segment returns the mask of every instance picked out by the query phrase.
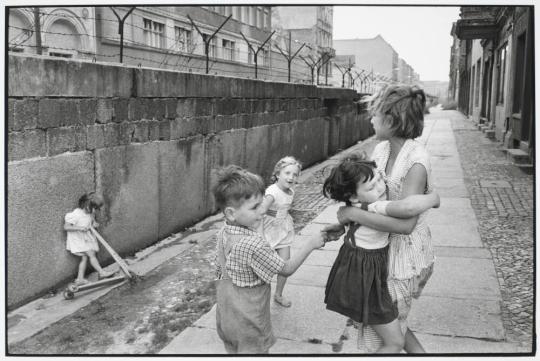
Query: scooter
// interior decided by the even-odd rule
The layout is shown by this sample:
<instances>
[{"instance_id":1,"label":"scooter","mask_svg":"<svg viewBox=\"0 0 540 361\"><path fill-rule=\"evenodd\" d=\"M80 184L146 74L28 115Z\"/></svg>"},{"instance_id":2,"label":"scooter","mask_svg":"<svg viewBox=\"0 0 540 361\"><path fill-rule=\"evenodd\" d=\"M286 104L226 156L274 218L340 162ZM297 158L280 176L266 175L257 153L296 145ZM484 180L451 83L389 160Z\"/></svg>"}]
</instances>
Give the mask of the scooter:
<instances>
[{"instance_id":1,"label":"scooter","mask_svg":"<svg viewBox=\"0 0 540 361\"><path fill-rule=\"evenodd\" d=\"M117 283L124 280L134 281L139 277L130 270L125 262L93 227L90 227L90 230L100 243L109 253L111 255L122 271L123 275L104 279L82 285L78 285L75 283L70 283L64 291L63 295L66 300L74 299L75 293L84 291L106 285Z\"/></svg>"}]
</instances>

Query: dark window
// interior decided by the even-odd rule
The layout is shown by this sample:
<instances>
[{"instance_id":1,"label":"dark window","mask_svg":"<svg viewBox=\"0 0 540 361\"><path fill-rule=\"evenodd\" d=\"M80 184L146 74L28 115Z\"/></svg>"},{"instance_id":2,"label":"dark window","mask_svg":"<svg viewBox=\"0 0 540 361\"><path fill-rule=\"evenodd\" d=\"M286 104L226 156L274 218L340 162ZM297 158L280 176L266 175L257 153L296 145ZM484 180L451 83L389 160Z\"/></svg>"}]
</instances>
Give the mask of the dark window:
<instances>
[{"instance_id":1,"label":"dark window","mask_svg":"<svg viewBox=\"0 0 540 361\"><path fill-rule=\"evenodd\" d=\"M498 104L504 103L505 78L506 74L506 63L508 44L504 45L499 49L497 61L498 76L497 99Z\"/></svg>"}]
</instances>

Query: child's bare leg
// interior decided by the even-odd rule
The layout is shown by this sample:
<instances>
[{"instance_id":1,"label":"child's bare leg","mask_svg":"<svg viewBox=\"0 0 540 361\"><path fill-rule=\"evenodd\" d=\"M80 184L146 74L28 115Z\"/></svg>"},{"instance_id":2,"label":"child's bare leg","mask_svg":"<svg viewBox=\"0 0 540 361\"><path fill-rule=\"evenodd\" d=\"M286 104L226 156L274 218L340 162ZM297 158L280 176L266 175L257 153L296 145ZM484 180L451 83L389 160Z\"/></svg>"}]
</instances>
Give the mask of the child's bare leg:
<instances>
[{"instance_id":1,"label":"child's bare leg","mask_svg":"<svg viewBox=\"0 0 540 361\"><path fill-rule=\"evenodd\" d=\"M374 325L370 325L381 338L382 338L383 344L375 353L399 353L404 347L405 342L405 338L401 331L399 321L396 319L391 322L386 324Z\"/></svg>"},{"instance_id":2,"label":"child's bare leg","mask_svg":"<svg viewBox=\"0 0 540 361\"><path fill-rule=\"evenodd\" d=\"M98 273L100 277L107 277L115 273L111 272L108 272L104 271L100 265L98 260L97 259L95 251L89 251L87 252L86 252L89 258L90 262L92 266Z\"/></svg>"},{"instance_id":3,"label":"child's bare leg","mask_svg":"<svg viewBox=\"0 0 540 361\"><path fill-rule=\"evenodd\" d=\"M405 334L405 344L404 348L407 353L424 353L426 352L422 345L421 344L412 331L408 328Z\"/></svg>"},{"instance_id":4,"label":"child's bare leg","mask_svg":"<svg viewBox=\"0 0 540 361\"><path fill-rule=\"evenodd\" d=\"M279 275L277 277L277 283L274 298L275 301L282 306L287 307L291 307L291 301L290 301L283 297L283 291L287 278L287 277ZM290 247L283 247L285 248L280 248L276 250L276 251L281 258L286 261L290 259Z\"/></svg>"},{"instance_id":5,"label":"child's bare leg","mask_svg":"<svg viewBox=\"0 0 540 361\"><path fill-rule=\"evenodd\" d=\"M81 260L79 264L78 271L78 273L76 281L84 281L85 279L85 273L87 265L88 256L86 254L82 254L81 256Z\"/></svg>"}]
</instances>

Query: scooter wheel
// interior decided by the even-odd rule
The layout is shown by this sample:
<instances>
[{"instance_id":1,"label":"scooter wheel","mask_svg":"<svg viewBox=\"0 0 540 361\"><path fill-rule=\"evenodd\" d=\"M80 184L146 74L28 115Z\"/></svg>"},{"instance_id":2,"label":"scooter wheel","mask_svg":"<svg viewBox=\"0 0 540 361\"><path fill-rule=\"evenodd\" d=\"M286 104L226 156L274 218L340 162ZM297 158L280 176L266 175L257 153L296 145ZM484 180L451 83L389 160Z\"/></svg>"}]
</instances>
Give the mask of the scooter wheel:
<instances>
[{"instance_id":1,"label":"scooter wheel","mask_svg":"<svg viewBox=\"0 0 540 361\"><path fill-rule=\"evenodd\" d=\"M65 290L63 293L63 295L66 300L70 300L74 298L74 293L68 290Z\"/></svg>"},{"instance_id":2,"label":"scooter wheel","mask_svg":"<svg viewBox=\"0 0 540 361\"><path fill-rule=\"evenodd\" d=\"M73 284L69 284L67 288L68 291L74 293L78 291L79 289L79 288L76 284L72 283Z\"/></svg>"}]
</instances>

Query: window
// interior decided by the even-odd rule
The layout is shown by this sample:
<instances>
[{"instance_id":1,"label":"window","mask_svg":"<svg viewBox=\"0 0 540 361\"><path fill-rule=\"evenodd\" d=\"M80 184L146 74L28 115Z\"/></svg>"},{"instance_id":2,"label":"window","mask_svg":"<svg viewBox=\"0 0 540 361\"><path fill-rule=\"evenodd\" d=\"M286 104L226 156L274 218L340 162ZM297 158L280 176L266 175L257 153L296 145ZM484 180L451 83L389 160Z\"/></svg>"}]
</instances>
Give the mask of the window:
<instances>
[{"instance_id":1,"label":"window","mask_svg":"<svg viewBox=\"0 0 540 361\"><path fill-rule=\"evenodd\" d=\"M504 89L505 85L506 67L506 61L508 46L508 44L506 44L499 50L497 59L498 79L497 102L498 104L504 103Z\"/></svg>"},{"instance_id":2,"label":"window","mask_svg":"<svg viewBox=\"0 0 540 361\"><path fill-rule=\"evenodd\" d=\"M49 56L57 57L68 58L72 58L73 56L74 55L69 53L53 52L49 52Z\"/></svg>"},{"instance_id":3,"label":"window","mask_svg":"<svg viewBox=\"0 0 540 361\"><path fill-rule=\"evenodd\" d=\"M262 65L265 66L270 66L270 54L269 50L265 49L263 49L258 53L262 53Z\"/></svg>"},{"instance_id":4,"label":"window","mask_svg":"<svg viewBox=\"0 0 540 361\"><path fill-rule=\"evenodd\" d=\"M241 22L242 20L242 11L241 7L237 6L234 6L233 9L233 19L237 20Z\"/></svg>"},{"instance_id":5,"label":"window","mask_svg":"<svg viewBox=\"0 0 540 361\"><path fill-rule=\"evenodd\" d=\"M144 18L143 17L144 27L144 39L146 45L155 47L162 48L164 43L163 39L164 33L164 24L160 23Z\"/></svg>"},{"instance_id":6,"label":"window","mask_svg":"<svg viewBox=\"0 0 540 361\"><path fill-rule=\"evenodd\" d=\"M228 60L234 61L235 59L235 42L224 39L222 41L223 55L223 59Z\"/></svg>"},{"instance_id":7,"label":"window","mask_svg":"<svg viewBox=\"0 0 540 361\"><path fill-rule=\"evenodd\" d=\"M271 20L270 11L268 7L264 7L264 15L265 21L263 27L266 29L270 29L271 27Z\"/></svg>"},{"instance_id":8,"label":"window","mask_svg":"<svg viewBox=\"0 0 540 361\"><path fill-rule=\"evenodd\" d=\"M10 46L8 50L11 52L22 53L24 52L24 49L21 47L13 46L11 48Z\"/></svg>"},{"instance_id":9,"label":"window","mask_svg":"<svg viewBox=\"0 0 540 361\"><path fill-rule=\"evenodd\" d=\"M526 33L521 34L517 39L516 50L515 65L514 88L514 96L513 107L512 109L513 113L521 113L523 100L522 94L523 90L524 82L524 77L526 65L526 59L525 55L526 45Z\"/></svg>"},{"instance_id":10,"label":"window","mask_svg":"<svg viewBox=\"0 0 540 361\"><path fill-rule=\"evenodd\" d=\"M262 7L257 7L257 24L256 26L260 28L263 28L265 23L264 20L264 13L262 9Z\"/></svg>"},{"instance_id":11,"label":"window","mask_svg":"<svg viewBox=\"0 0 540 361\"><path fill-rule=\"evenodd\" d=\"M251 23L250 22L250 7L246 6L244 6L243 8L242 6L243 15L243 19L242 21L247 24Z\"/></svg>"},{"instance_id":12,"label":"window","mask_svg":"<svg viewBox=\"0 0 540 361\"><path fill-rule=\"evenodd\" d=\"M250 7L251 13L250 21L250 25L257 27L257 8L255 7Z\"/></svg>"},{"instance_id":13,"label":"window","mask_svg":"<svg viewBox=\"0 0 540 361\"><path fill-rule=\"evenodd\" d=\"M176 50L191 53L193 50L192 43L193 45L192 38L192 31L179 27L175 27L175 36Z\"/></svg>"},{"instance_id":14,"label":"window","mask_svg":"<svg viewBox=\"0 0 540 361\"><path fill-rule=\"evenodd\" d=\"M216 57L217 38L214 36L210 42L208 51L208 55L211 57ZM209 34L203 34L203 40L205 44L207 40L211 35ZM204 43L203 46L205 46Z\"/></svg>"}]
</instances>

